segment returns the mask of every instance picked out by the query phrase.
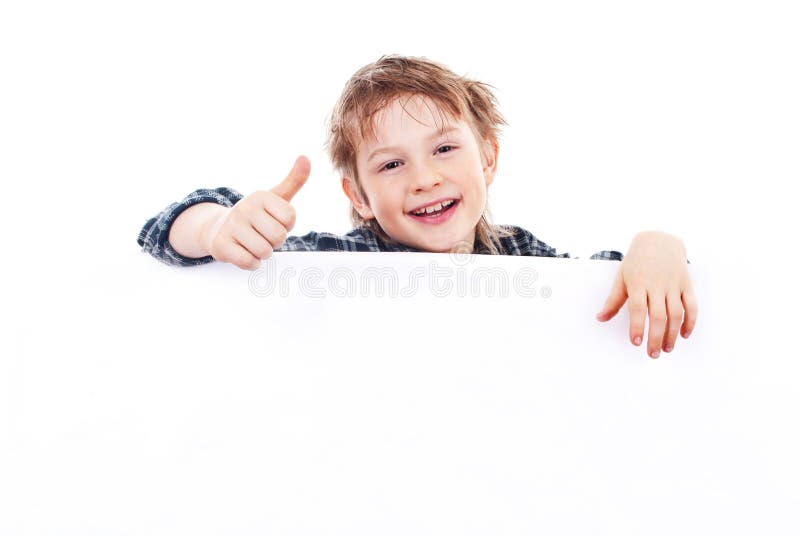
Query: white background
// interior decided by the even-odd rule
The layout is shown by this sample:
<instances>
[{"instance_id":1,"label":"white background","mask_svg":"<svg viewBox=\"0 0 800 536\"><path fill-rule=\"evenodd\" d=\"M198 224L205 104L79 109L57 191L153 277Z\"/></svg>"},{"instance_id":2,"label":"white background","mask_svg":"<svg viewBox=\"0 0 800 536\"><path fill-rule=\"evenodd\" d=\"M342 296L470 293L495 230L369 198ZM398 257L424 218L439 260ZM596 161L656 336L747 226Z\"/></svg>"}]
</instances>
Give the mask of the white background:
<instances>
[{"instance_id":1,"label":"white background","mask_svg":"<svg viewBox=\"0 0 800 536\"><path fill-rule=\"evenodd\" d=\"M518 4L502 2L302 3L304 2L5 2L0 13L0 169L8 197L3 216L24 230L11 232L39 260L80 250L80 257L102 262L103 253L130 246L144 220L197 187L231 186L244 193L271 187L284 178L299 153L312 159L312 177L297 199L297 231L349 231L348 206L323 149L326 119L346 80L356 69L389 53L426 56L495 86L502 111L510 123L501 141L500 172L489 194L496 222L523 226L554 247L581 256L600 249L625 249L635 231L654 228L681 235L696 260L716 255L739 261L748 248L777 231L763 220L785 196L775 187L798 178L798 58L797 17L786 2L571 2ZM91 225L95 243L90 244L74 235Z\"/></svg>"},{"instance_id":2,"label":"white background","mask_svg":"<svg viewBox=\"0 0 800 536\"><path fill-rule=\"evenodd\" d=\"M38 313L65 297L64 290L112 282L122 288L142 273L129 259L143 221L197 187L230 186L244 193L273 186L285 177L298 153L312 159L312 177L295 199L298 216L295 232L349 230L348 205L323 150L326 118L344 83L356 69L389 53L426 56L495 86L501 110L510 123L501 138L500 171L489 193L495 221L523 226L553 247L583 257L603 248L625 251L634 233L659 228L684 239L692 262L703 267L718 288L716 311L727 314L724 335L732 345L738 337L757 338L760 324L766 350L752 359L769 377L777 400L794 400L797 382L794 343L796 219L794 211L800 141L797 17L790 2L570 2L521 4L508 2L293 3L159 2L4 2L0 8L0 178L5 199L0 215L2 227L4 375L13 370L25 337L48 337L52 330ZM147 305L107 299L106 309L120 324L135 325L148 311ZM95 303L76 299L69 304L74 318L96 318ZM65 345L65 355L75 355L77 347Z\"/></svg>"}]
</instances>

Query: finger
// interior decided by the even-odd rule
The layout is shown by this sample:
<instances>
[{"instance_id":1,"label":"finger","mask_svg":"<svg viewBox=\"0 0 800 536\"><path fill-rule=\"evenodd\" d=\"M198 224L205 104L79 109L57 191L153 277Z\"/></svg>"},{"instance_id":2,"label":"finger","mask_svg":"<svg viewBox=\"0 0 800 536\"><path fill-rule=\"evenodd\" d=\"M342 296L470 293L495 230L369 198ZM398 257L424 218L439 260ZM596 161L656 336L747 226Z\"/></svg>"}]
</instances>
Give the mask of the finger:
<instances>
[{"instance_id":1,"label":"finger","mask_svg":"<svg viewBox=\"0 0 800 536\"><path fill-rule=\"evenodd\" d=\"M683 314L683 308L679 294L676 292L667 294L666 300L667 322L664 342L662 348L666 352L671 352L674 348L680 327Z\"/></svg>"},{"instance_id":2,"label":"finger","mask_svg":"<svg viewBox=\"0 0 800 536\"><path fill-rule=\"evenodd\" d=\"M601 310L595 317L600 321L606 321L612 318L617 314L619 310L624 304L628 297L622 277L622 271L618 270L611 290Z\"/></svg>"},{"instance_id":3,"label":"finger","mask_svg":"<svg viewBox=\"0 0 800 536\"><path fill-rule=\"evenodd\" d=\"M297 158L292 169L283 182L274 187L271 191L287 201L291 201L292 198L306 182L310 173L310 162L304 155Z\"/></svg>"},{"instance_id":4,"label":"finger","mask_svg":"<svg viewBox=\"0 0 800 536\"><path fill-rule=\"evenodd\" d=\"M279 247L285 242L287 235L287 230L279 221L268 215L264 215L264 217L255 218L252 224L253 228L261 236L269 242L273 249L277 249Z\"/></svg>"},{"instance_id":5,"label":"finger","mask_svg":"<svg viewBox=\"0 0 800 536\"><path fill-rule=\"evenodd\" d=\"M682 329L682 335L684 338L688 338L694 330L698 315L698 306L697 299L690 284L689 287L683 291L681 298L685 312Z\"/></svg>"},{"instance_id":6,"label":"finger","mask_svg":"<svg viewBox=\"0 0 800 536\"><path fill-rule=\"evenodd\" d=\"M631 342L638 347L643 340L646 314L647 310L647 293L643 290L629 291L628 309L629 307L630 324L629 333Z\"/></svg>"},{"instance_id":7,"label":"finger","mask_svg":"<svg viewBox=\"0 0 800 536\"><path fill-rule=\"evenodd\" d=\"M271 244L252 227L238 229L233 236L234 240L248 251L253 256L258 259L265 259L271 256L273 251Z\"/></svg>"},{"instance_id":8,"label":"finger","mask_svg":"<svg viewBox=\"0 0 800 536\"><path fill-rule=\"evenodd\" d=\"M667 320L666 309L666 300L664 294L658 293L648 293L649 325L648 342L647 346L648 350L648 355L653 358L657 358L659 356Z\"/></svg>"},{"instance_id":9,"label":"finger","mask_svg":"<svg viewBox=\"0 0 800 536\"><path fill-rule=\"evenodd\" d=\"M257 269L260 265L260 260L252 255L249 251L239 244L234 241L228 241L220 247L220 252L217 260L234 264L239 268L253 270Z\"/></svg>"},{"instance_id":10,"label":"finger","mask_svg":"<svg viewBox=\"0 0 800 536\"><path fill-rule=\"evenodd\" d=\"M292 229L295 223L296 213L294 209L288 201L276 195L268 195L263 197L262 204L263 208L266 213L265 216L270 219L276 219L287 231Z\"/></svg>"}]
</instances>

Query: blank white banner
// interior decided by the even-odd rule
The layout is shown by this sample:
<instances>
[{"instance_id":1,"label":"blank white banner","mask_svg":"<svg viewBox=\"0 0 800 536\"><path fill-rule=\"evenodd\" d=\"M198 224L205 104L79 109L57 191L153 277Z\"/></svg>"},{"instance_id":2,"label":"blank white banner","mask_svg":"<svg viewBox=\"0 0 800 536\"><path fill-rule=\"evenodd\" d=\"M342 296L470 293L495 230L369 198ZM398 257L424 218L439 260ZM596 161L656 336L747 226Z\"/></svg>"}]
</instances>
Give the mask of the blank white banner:
<instances>
[{"instance_id":1,"label":"blank white banner","mask_svg":"<svg viewBox=\"0 0 800 536\"><path fill-rule=\"evenodd\" d=\"M606 324L595 320L620 263L607 261L414 253L277 253L253 274L222 263L188 269L167 267L136 251L115 270L106 268L64 284L42 282L18 308L2 362L2 534L624 534L793 533L796 528L797 443L792 430L796 408L787 403L780 369L759 359L757 334L740 328L706 266L689 266L701 306L696 332L655 361L628 342L628 306Z\"/></svg>"}]
</instances>

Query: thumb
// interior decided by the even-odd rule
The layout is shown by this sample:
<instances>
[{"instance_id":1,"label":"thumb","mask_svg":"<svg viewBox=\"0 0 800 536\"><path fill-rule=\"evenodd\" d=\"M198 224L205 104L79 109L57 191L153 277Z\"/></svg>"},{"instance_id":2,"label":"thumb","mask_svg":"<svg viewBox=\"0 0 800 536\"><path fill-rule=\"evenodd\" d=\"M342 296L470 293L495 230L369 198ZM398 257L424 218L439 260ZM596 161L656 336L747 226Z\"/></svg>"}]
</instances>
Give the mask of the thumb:
<instances>
[{"instance_id":1,"label":"thumb","mask_svg":"<svg viewBox=\"0 0 800 536\"><path fill-rule=\"evenodd\" d=\"M618 270L617 275L612 286L612 288L601 311L597 313L596 318L600 321L606 321L614 317L623 305L627 299L627 292L623 280L621 270Z\"/></svg>"},{"instance_id":2,"label":"thumb","mask_svg":"<svg viewBox=\"0 0 800 536\"><path fill-rule=\"evenodd\" d=\"M306 156L300 156L296 160L292 169L286 178L278 185L271 189L271 191L287 201L291 201L292 198L305 183L309 176L310 172L310 162Z\"/></svg>"}]
</instances>

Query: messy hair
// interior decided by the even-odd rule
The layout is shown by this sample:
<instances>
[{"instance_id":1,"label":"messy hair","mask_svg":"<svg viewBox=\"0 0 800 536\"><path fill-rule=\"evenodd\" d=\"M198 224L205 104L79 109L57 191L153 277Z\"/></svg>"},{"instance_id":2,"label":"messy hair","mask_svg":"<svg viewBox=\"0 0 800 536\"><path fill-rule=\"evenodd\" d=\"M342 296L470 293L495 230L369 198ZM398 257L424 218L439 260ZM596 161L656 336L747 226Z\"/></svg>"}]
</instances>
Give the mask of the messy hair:
<instances>
[{"instance_id":1,"label":"messy hair","mask_svg":"<svg viewBox=\"0 0 800 536\"><path fill-rule=\"evenodd\" d=\"M445 114L457 120L464 118L470 126L484 155L488 156L487 141L496 141L500 133L500 126L508 124L497 109L497 101L488 84L457 75L444 66L424 58L393 55L385 55L378 60L359 69L346 84L330 118L326 146L334 168L343 176L351 178L357 193L362 199L366 199L358 175L356 163L357 149L361 141L375 138L375 120L378 113L398 98L420 95L428 98L437 106L439 115ZM487 205L476 228L476 241L494 255L501 253L500 237L512 234L501 227L492 225ZM374 219L366 220L351 206L351 220L354 226L369 228L385 241L393 242Z\"/></svg>"}]
</instances>

